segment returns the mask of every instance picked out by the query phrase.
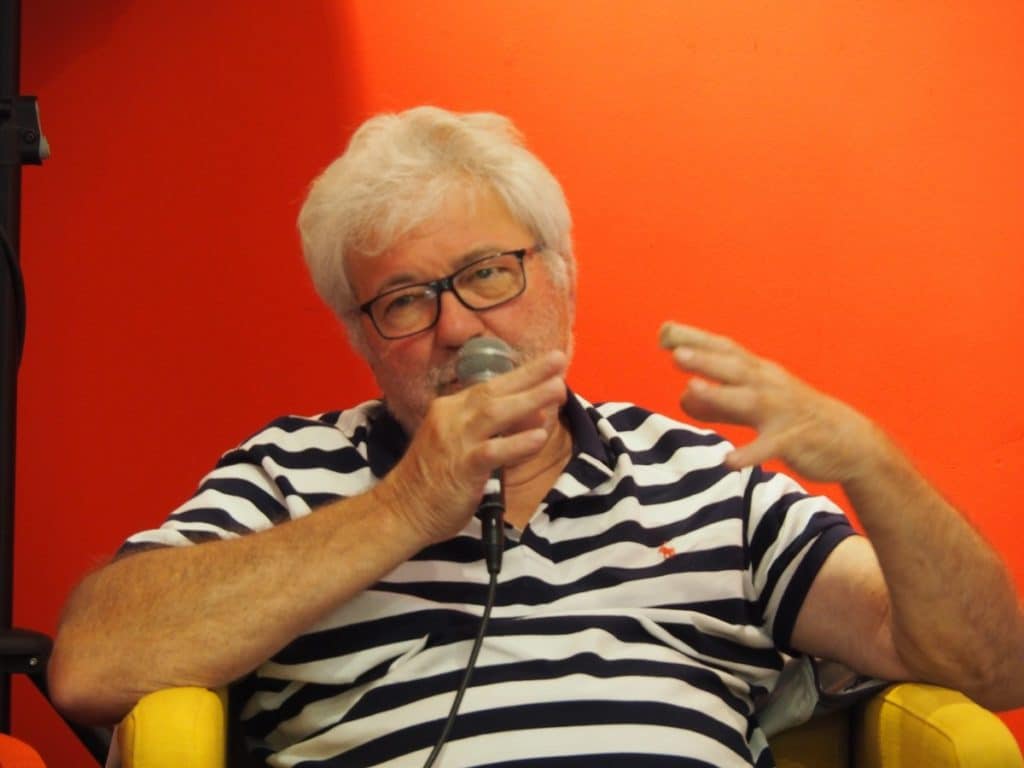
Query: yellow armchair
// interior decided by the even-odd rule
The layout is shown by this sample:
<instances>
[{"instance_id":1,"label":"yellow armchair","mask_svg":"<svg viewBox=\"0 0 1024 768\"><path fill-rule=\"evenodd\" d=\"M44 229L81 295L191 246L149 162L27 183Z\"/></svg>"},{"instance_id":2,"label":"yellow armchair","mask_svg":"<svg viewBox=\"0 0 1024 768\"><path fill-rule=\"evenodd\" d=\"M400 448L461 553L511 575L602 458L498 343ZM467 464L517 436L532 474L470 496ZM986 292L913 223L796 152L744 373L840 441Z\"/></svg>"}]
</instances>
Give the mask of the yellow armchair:
<instances>
[{"instance_id":1,"label":"yellow armchair","mask_svg":"<svg viewBox=\"0 0 1024 768\"><path fill-rule=\"evenodd\" d=\"M779 768L1024 768L1024 759L1013 736L998 717L956 692L926 685L902 684L892 686L855 709L815 718L770 740ZM118 741L124 768L226 768L227 704L223 695L201 688L175 688L145 696L119 726Z\"/></svg>"},{"instance_id":2,"label":"yellow armchair","mask_svg":"<svg viewBox=\"0 0 1024 768\"><path fill-rule=\"evenodd\" d=\"M227 764L227 697L225 692L196 687L181 687L162 690L143 697L119 725L116 731L116 748L119 752L123 768L224 768Z\"/></svg>"}]
</instances>

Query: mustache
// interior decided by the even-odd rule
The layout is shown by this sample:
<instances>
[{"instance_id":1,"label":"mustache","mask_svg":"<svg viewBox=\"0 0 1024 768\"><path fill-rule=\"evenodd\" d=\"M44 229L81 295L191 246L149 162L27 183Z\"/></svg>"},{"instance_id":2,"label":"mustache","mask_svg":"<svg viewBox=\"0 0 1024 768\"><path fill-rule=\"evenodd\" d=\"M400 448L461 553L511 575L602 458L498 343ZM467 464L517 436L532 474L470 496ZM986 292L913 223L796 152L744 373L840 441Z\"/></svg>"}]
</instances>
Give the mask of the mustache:
<instances>
[{"instance_id":1,"label":"mustache","mask_svg":"<svg viewBox=\"0 0 1024 768\"><path fill-rule=\"evenodd\" d=\"M426 378L429 389L439 395L444 393L445 389L457 382L456 370L454 361L430 369L427 373Z\"/></svg>"}]
</instances>

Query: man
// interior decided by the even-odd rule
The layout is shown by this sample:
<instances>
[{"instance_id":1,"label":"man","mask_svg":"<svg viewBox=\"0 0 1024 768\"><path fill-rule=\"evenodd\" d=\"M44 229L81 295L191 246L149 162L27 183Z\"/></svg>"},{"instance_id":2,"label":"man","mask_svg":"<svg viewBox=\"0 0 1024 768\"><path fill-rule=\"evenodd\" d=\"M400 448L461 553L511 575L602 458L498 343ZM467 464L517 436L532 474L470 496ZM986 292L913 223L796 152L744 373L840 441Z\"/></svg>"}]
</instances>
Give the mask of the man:
<instances>
[{"instance_id":1,"label":"man","mask_svg":"<svg viewBox=\"0 0 1024 768\"><path fill-rule=\"evenodd\" d=\"M313 186L299 219L313 280L372 369L384 398L313 419L281 418L225 456L193 497L158 530L133 535L116 561L86 579L69 600L49 670L54 698L73 718L115 722L145 693L173 685L233 686L253 751L275 765L421 765L440 734L483 610L487 581L477 509L489 477L503 467L508 541L490 628L442 765L771 765L771 755L754 713L754 699L773 688L786 651L829 657L881 678L926 680L957 687L993 709L1024 704L1023 619L1011 581L995 554L870 421L727 340L689 327L667 324L660 339L683 371L696 374L681 400L695 418L753 425L758 439L737 450L718 437L627 404L592 405L565 388L572 347L575 277L568 210L558 184L503 117L422 108L370 120ZM519 367L482 384L459 383L454 362L461 347L478 336L502 339L517 353ZM856 536L837 507L756 466L775 456L809 479L841 482L872 539Z\"/></svg>"}]
</instances>

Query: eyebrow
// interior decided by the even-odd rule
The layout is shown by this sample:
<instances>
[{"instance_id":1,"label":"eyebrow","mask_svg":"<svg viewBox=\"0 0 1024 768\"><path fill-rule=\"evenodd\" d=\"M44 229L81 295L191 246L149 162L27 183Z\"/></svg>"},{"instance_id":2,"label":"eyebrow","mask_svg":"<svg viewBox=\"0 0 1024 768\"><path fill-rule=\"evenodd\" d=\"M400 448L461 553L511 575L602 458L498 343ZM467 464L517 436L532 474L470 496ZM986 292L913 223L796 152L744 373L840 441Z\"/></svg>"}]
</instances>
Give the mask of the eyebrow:
<instances>
[{"instance_id":1,"label":"eyebrow","mask_svg":"<svg viewBox=\"0 0 1024 768\"><path fill-rule=\"evenodd\" d=\"M482 258L503 252L502 246L494 245L484 245L475 248L463 254L454 261L445 276L452 274L467 265ZM427 279L423 279L412 273L405 272L390 276L377 290L373 298L396 288L411 285L420 285L441 278L437 277Z\"/></svg>"}]
</instances>

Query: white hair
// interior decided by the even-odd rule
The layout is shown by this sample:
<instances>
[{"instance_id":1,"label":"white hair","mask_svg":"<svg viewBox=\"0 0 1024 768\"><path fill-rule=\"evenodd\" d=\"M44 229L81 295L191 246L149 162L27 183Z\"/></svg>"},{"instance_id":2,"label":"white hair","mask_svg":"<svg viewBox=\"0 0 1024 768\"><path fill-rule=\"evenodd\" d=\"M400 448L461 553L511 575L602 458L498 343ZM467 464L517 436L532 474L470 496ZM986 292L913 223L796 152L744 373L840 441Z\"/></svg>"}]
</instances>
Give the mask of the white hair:
<instances>
[{"instance_id":1,"label":"white hair","mask_svg":"<svg viewBox=\"0 0 1024 768\"><path fill-rule=\"evenodd\" d=\"M345 267L349 254L372 257L389 249L402 238L439 211L444 199L456 189L486 186L498 194L515 220L545 246L544 257L555 280L567 288L575 284L576 270L571 241L571 218L561 186L544 164L524 146L521 135L509 119L494 113L455 113L427 105L396 114L382 114L369 119L353 135L346 150L314 180L298 218L303 251L316 291L346 326L357 348L363 348L355 313L355 298Z\"/></svg>"}]
</instances>

